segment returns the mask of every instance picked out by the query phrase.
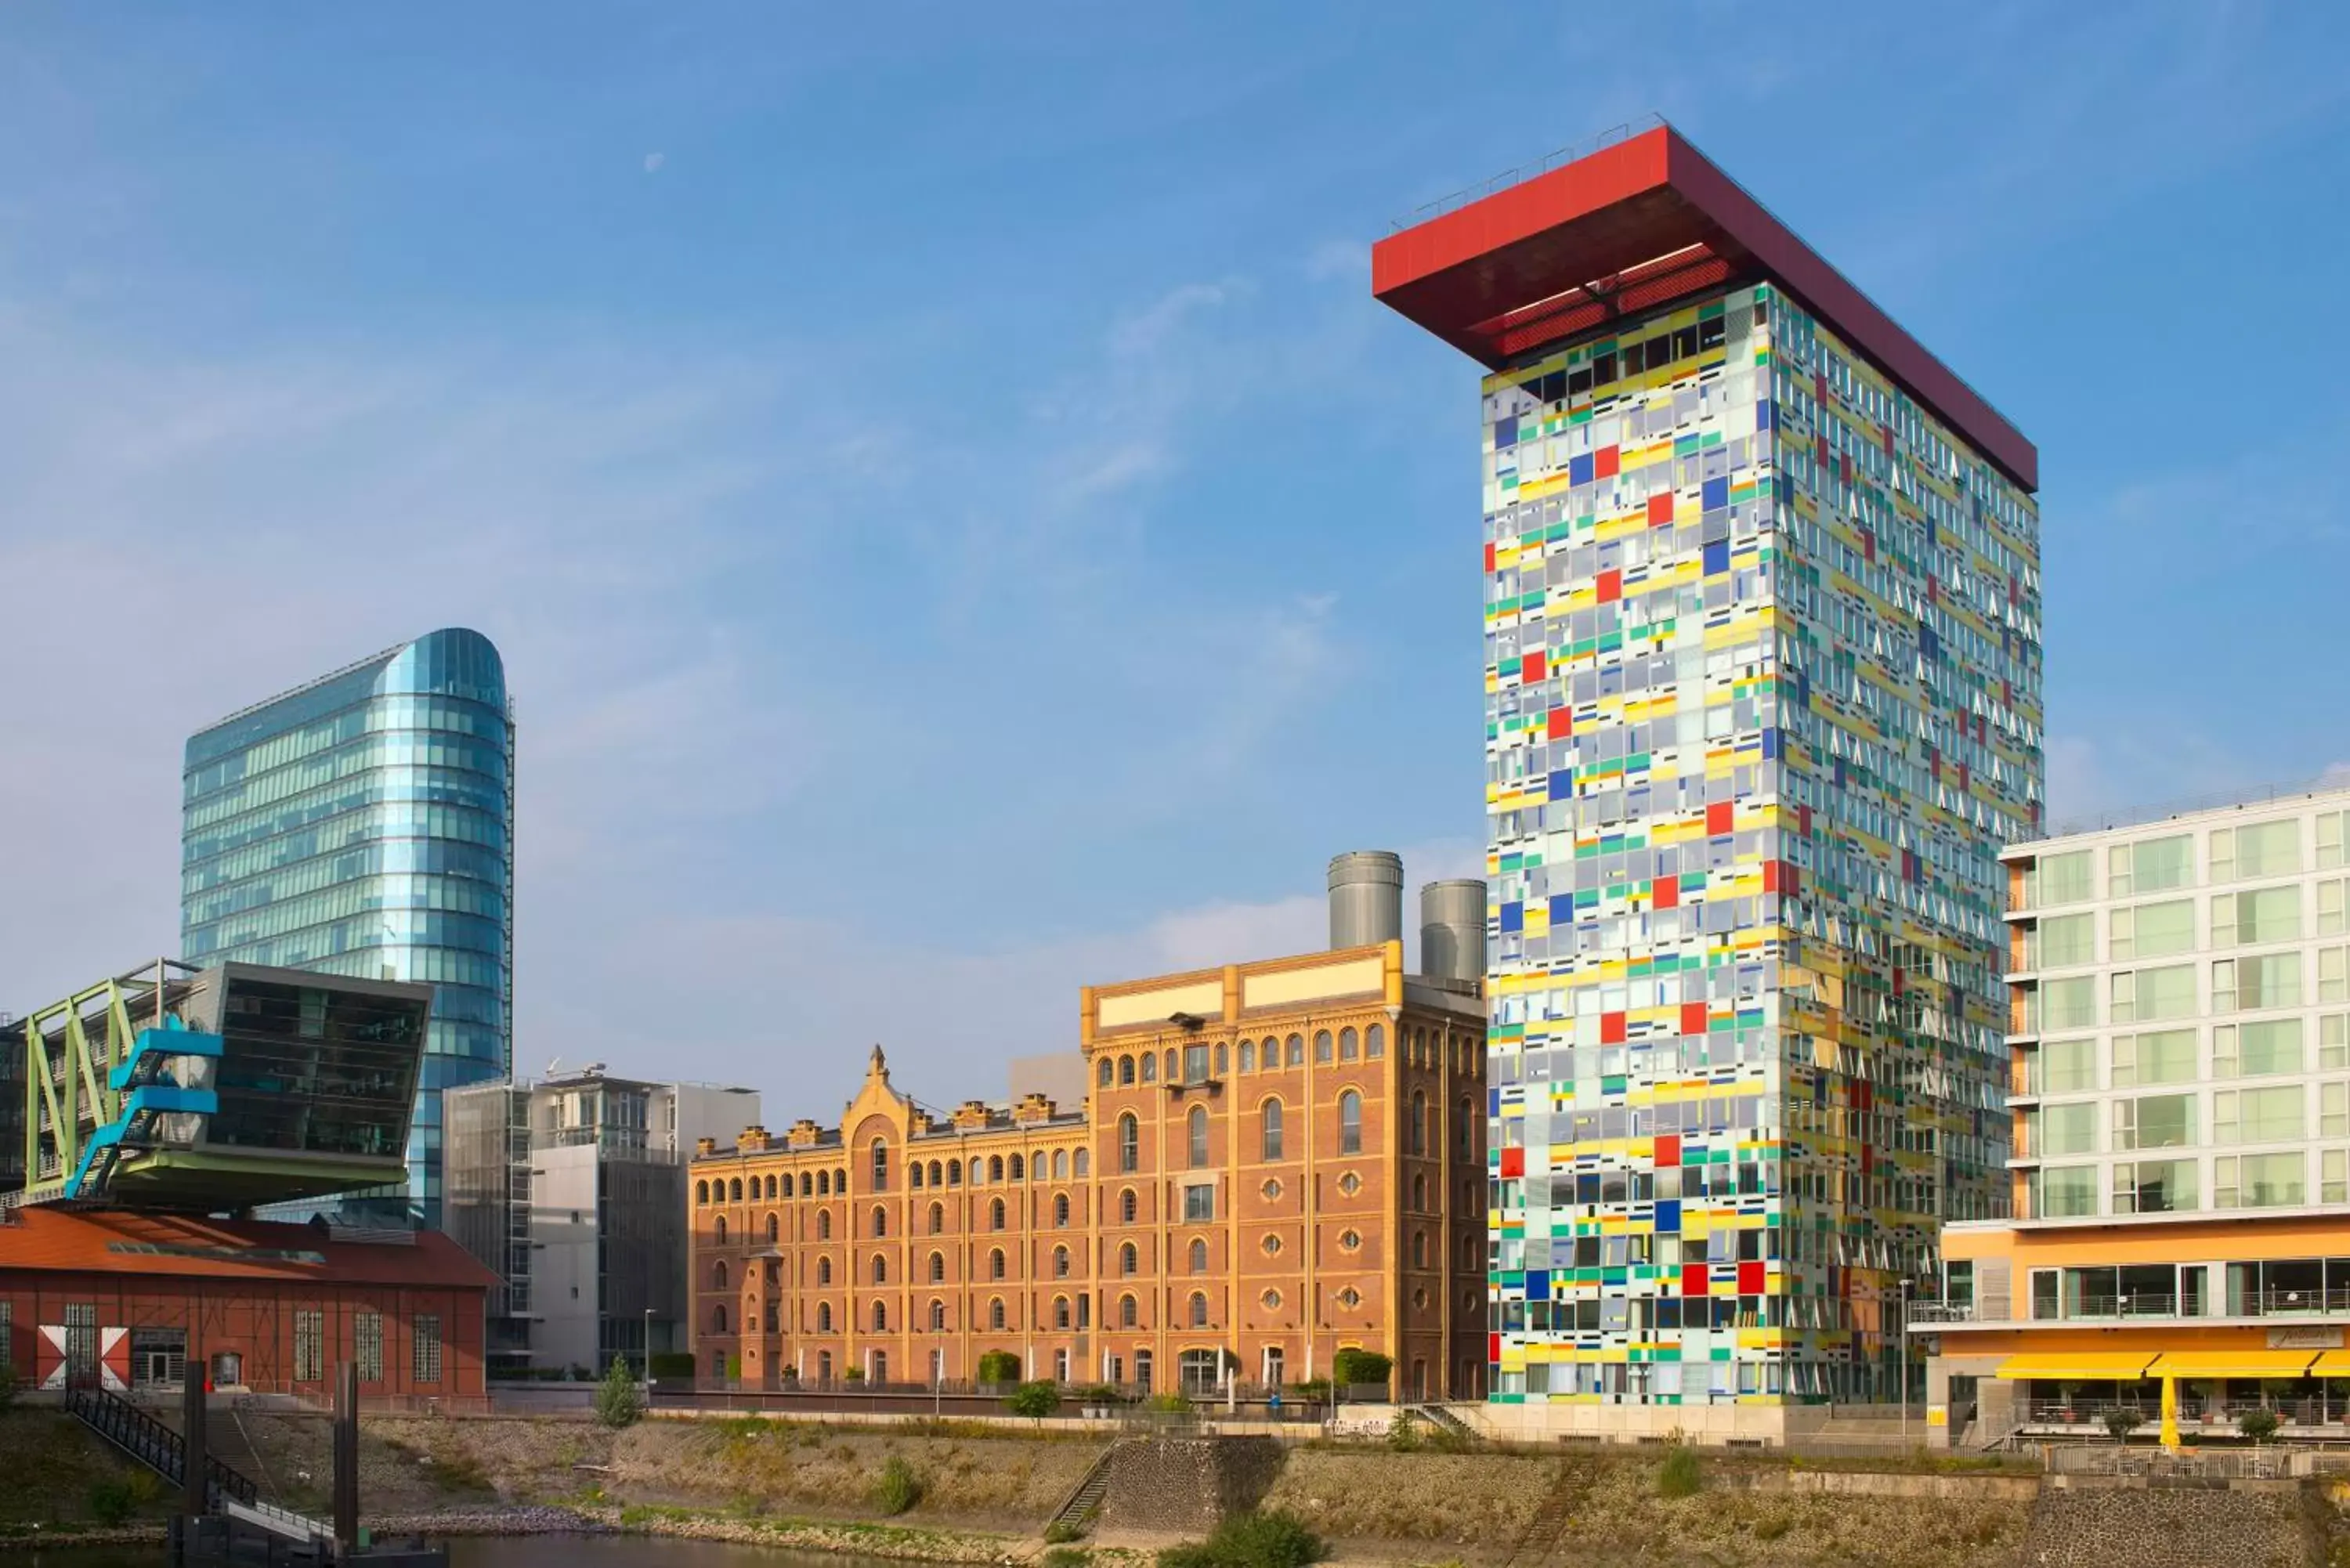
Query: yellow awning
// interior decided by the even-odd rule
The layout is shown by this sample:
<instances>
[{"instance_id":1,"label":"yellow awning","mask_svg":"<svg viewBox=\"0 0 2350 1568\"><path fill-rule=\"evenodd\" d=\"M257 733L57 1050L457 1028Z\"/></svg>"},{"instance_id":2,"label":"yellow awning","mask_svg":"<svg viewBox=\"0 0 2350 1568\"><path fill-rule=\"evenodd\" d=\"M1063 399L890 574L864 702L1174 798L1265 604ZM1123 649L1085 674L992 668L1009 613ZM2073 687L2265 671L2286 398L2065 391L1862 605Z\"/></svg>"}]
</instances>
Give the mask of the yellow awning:
<instances>
[{"instance_id":1,"label":"yellow awning","mask_svg":"<svg viewBox=\"0 0 2350 1568\"><path fill-rule=\"evenodd\" d=\"M2309 1376L2320 1377L2350 1377L2350 1350L2337 1349L2320 1353L2309 1370Z\"/></svg>"},{"instance_id":2,"label":"yellow awning","mask_svg":"<svg viewBox=\"0 0 2350 1568\"><path fill-rule=\"evenodd\" d=\"M2316 1354L2311 1350L2277 1350L2250 1349L2239 1351L2207 1351L2163 1353L2148 1374L2157 1377L2196 1378L2296 1378L2304 1375Z\"/></svg>"},{"instance_id":3,"label":"yellow awning","mask_svg":"<svg viewBox=\"0 0 2350 1568\"><path fill-rule=\"evenodd\" d=\"M2022 1354L2010 1356L1997 1368L1996 1377L2008 1380L2034 1379L2088 1381L2095 1380L2134 1380L2139 1378L2157 1353L2149 1351L2126 1352L2078 1351Z\"/></svg>"}]
</instances>

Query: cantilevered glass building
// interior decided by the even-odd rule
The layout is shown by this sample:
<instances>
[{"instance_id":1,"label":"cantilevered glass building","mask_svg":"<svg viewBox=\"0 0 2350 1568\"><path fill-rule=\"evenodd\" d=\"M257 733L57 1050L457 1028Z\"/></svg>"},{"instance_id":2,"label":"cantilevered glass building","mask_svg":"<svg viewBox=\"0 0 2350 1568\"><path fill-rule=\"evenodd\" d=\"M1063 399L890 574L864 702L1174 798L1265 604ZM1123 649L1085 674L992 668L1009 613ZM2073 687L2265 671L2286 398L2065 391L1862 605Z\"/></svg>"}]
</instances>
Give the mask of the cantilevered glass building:
<instances>
[{"instance_id":1,"label":"cantilevered glass building","mask_svg":"<svg viewBox=\"0 0 2350 1568\"><path fill-rule=\"evenodd\" d=\"M441 1223L442 1090L507 1075L511 1059L513 726L501 658L490 640L473 630L443 628L223 719L188 740L183 775L182 957L203 967L225 961L432 986L433 999L402 1188L380 1189L338 1200L347 1219Z\"/></svg>"},{"instance_id":2,"label":"cantilevered glass building","mask_svg":"<svg viewBox=\"0 0 2350 1568\"><path fill-rule=\"evenodd\" d=\"M1792 1428L1791 1407L1893 1397L1902 1301L1931 1276L1940 1223L2002 1215L2007 1200L2002 849L2038 827L2043 789L2036 452L1998 412L1670 128L1660 126L1399 231L1374 248L1375 296L1485 366L1480 431L1490 913L1491 1389L1532 1425L1719 1433Z\"/></svg>"}]
</instances>

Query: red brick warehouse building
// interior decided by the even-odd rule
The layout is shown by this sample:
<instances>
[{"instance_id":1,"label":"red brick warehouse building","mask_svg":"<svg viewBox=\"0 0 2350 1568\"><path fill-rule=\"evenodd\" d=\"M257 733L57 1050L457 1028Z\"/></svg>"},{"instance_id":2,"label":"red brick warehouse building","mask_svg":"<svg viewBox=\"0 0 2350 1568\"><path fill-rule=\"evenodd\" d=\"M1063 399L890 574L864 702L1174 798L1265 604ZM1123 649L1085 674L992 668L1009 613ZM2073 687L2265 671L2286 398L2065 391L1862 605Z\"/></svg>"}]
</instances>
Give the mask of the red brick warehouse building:
<instances>
[{"instance_id":1,"label":"red brick warehouse building","mask_svg":"<svg viewBox=\"0 0 2350 1568\"><path fill-rule=\"evenodd\" d=\"M216 1390L331 1398L334 1369L345 1360L358 1364L363 1401L400 1406L475 1407L484 1403L483 1339L486 1297L495 1277L440 1232L401 1232L386 1241L341 1239L322 1226L225 1220L187 1216L30 1207L0 1213L0 1339L21 1387L61 1390L70 1383L124 1393L178 1387L188 1359L198 1357Z\"/></svg>"}]
</instances>

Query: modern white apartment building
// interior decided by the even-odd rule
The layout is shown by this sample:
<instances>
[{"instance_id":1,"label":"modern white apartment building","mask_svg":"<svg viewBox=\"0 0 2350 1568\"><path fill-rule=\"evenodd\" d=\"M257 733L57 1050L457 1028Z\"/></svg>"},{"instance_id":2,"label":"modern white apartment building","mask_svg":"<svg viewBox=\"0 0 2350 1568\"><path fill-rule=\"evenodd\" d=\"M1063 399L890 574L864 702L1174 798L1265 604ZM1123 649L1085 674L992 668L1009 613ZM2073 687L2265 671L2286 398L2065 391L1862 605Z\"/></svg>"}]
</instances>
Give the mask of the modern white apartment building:
<instances>
[{"instance_id":1,"label":"modern white apartment building","mask_svg":"<svg viewBox=\"0 0 2350 1568\"><path fill-rule=\"evenodd\" d=\"M1942 1299L1920 1304L1910 1321L1930 1344L1929 1428L1937 1440L1962 1444L2024 1434L2099 1433L2102 1412L2117 1405L2158 1417L2161 1441L2233 1431L2235 1419L2252 1407L2273 1410L2293 1434L2335 1436L2350 1412L2350 787L2290 794L2022 845L2009 850L2012 1219L1949 1225L1942 1237Z\"/></svg>"},{"instance_id":2,"label":"modern white apartment building","mask_svg":"<svg viewBox=\"0 0 2350 1568\"><path fill-rule=\"evenodd\" d=\"M2015 1152L2014 1214L2019 1220L2287 1209L2350 1203L2350 865L2345 865L2350 788L2235 806L2018 846L2009 851Z\"/></svg>"}]
</instances>

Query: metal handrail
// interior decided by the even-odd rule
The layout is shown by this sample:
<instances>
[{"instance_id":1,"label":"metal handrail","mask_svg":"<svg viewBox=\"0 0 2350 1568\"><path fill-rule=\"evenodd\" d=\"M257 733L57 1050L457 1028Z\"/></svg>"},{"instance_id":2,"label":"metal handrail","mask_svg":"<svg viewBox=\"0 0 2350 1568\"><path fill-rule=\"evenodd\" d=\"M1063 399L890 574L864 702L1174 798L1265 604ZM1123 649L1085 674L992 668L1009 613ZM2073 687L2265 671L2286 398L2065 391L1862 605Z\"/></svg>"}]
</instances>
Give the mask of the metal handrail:
<instances>
[{"instance_id":1,"label":"metal handrail","mask_svg":"<svg viewBox=\"0 0 2350 1568\"><path fill-rule=\"evenodd\" d=\"M2040 841L2094 832L2142 826L2184 815L2236 806L2248 808L2344 792L2350 781L2335 771L2309 779L2282 783L2251 790L2237 789L2208 792L2137 806L2125 806L2049 826L2037 836Z\"/></svg>"},{"instance_id":2,"label":"metal handrail","mask_svg":"<svg viewBox=\"0 0 2350 1568\"><path fill-rule=\"evenodd\" d=\"M1443 195L1391 222L1390 232L1400 232L1482 198L1666 124L1662 117L1653 112L1609 128L1481 182Z\"/></svg>"}]
</instances>

